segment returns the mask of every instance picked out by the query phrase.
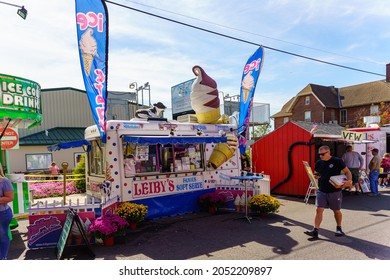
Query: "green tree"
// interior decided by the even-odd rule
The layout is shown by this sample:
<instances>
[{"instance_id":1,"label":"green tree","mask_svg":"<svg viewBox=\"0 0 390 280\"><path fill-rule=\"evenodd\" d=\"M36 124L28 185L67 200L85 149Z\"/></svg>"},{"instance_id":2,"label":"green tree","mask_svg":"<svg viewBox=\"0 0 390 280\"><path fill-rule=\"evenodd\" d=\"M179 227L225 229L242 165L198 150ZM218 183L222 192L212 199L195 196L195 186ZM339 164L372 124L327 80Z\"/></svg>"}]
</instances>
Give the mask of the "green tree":
<instances>
[{"instance_id":1,"label":"green tree","mask_svg":"<svg viewBox=\"0 0 390 280\"><path fill-rule=\"evenodd\" d=\"M259 125L258 124L255 128L254 133L254 138L257 139L261 138L268 134L271 130L271 126L270 123L264 123Z\"/></svg>"},{"instance_id":2,"label":"green tree","mask_svg":"<svg viewBox=\"0 0 390 280\"><path fill-rule=\"evenodd\" d=\"M82 193L86 191L86 187L85 168L85 154L82 154L82 155L78 164L73 170L72 175L78 175L76 178L76 186L80 193Z\"/></svg>"}]
</instances>

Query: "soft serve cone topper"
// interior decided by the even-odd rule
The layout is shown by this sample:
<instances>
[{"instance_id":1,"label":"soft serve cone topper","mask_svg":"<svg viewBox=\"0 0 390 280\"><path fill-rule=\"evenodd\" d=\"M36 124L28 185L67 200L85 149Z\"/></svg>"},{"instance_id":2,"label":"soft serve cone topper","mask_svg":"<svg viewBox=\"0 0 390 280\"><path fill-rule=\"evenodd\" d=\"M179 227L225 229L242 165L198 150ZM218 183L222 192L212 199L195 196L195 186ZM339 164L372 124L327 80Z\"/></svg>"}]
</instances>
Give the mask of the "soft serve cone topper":
<instances>
[{"instance_id":1,"label":"soft serve cone topper","mask_svg":"<svg viewBox=\"0 0 390 280\"><path fill-rule=\"evenodd\" d=\"M191 93L191 105L196 114L199 123L218 123L221 116L220 111L220 102L218 94L217 84L215 80L208 76L204 70L199 66L194 66L192 69L193 72L197 77L192 86Z\"/></svg>"}]
</instances>

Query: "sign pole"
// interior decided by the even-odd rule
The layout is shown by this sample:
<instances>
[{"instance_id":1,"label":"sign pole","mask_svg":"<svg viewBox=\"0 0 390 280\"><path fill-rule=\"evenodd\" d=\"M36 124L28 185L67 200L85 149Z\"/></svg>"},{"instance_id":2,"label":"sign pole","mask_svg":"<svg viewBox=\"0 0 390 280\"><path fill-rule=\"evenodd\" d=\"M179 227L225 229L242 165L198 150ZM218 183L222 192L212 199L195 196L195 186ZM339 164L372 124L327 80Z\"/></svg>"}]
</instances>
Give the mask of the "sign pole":
<instances>
[{"instance_id":1,"label":"sign pole","mask_svg":"<svg viewBox=\"0 0 390 280\"><path fill-rule=\"evenodd\" d=\"M67 169L69 165L67 162L63 162L62 164L63 174L63 200L65 206L66 204L66 181Z\"/></svg>"}]
</instances>

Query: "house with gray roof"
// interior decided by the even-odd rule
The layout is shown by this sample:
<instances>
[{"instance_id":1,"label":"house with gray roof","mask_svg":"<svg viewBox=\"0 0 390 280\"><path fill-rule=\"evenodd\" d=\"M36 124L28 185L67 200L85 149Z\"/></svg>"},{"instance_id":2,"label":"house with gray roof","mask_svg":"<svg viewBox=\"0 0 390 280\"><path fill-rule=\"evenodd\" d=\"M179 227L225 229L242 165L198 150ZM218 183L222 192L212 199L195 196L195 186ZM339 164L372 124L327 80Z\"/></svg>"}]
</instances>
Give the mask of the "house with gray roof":
<instances>
[{"instance_id":1,"label":"house with gray roof","mask_svg":"<svg viewBox=\"0 0 390 280\"><path fill-rule=\"evenodd\" d=\"M363 117L370 116L377 116L390 109L390 70L387 66L387 76L386 80L380 80L361 84L338 88L331 86L325 86L313 84L309 84L304 88L294 97L284 104L281 110L270 117L274 119L274 125L275 129L292 120L299 121L339 124L342 126L352 128L364 125L364 121Z\"/></svg>"}]
</instances>

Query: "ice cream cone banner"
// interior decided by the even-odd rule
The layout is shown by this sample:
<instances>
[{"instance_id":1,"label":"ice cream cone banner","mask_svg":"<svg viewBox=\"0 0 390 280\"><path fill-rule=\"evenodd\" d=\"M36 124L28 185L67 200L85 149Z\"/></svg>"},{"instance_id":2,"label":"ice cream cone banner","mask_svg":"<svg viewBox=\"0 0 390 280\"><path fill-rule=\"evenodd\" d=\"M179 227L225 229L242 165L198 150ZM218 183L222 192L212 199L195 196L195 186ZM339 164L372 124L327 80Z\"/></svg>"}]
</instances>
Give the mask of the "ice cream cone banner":
<instances>
[{"instance_id":1,"label":"ice cream cone banner","mask_svg":"<svg viewBox=\"0 0 390 280\"><path fill-rule=\"evenodd\" d=\"M242 133L247 130L249 123L250 113L252 109L252 101L256 87L257 81L262 67L263 61L263 48L260 46L252 56L248 60L244 68L241 82L240 103L240 110L238 128L238 132L241 137L245 137L245 139L239 141L240 143L240 152L241 154L245 153L246 149L246 133Z\"/></svg>"},{"instance_id":2,"label":"ice cream cone banner","mask_svg":"<svg viewBox=\"0 0 390 280\"><path fill-rule=\"evenodd\" d=\"M104 0L89 0L76 0L76 15L77 39L80 63L85 89L87 95L94 120L98 128L102 141L106 143L106 133L107 91L108 61L108 11Z\"/></svg>"}]
</instances>

